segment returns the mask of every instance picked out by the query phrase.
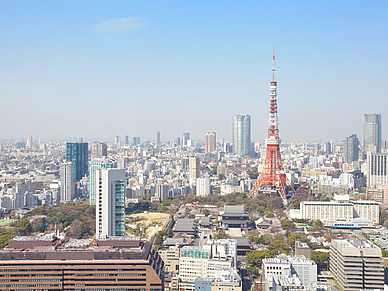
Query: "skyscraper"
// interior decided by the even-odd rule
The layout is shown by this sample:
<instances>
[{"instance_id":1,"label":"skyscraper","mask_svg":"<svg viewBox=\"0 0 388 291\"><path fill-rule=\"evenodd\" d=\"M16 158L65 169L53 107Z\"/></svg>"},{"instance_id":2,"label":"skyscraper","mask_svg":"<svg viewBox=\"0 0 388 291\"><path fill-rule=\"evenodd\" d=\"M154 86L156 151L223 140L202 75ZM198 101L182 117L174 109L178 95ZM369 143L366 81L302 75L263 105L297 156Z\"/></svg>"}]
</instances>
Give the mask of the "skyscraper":
<instances>
[{"instance_id":1,"label":"skyscraper","mask_svg":"<svg viewBox=\"0 0 388 291\"><path fill-rule=\"evenodd\" d=\"M81 177L83 177L88 174L88 143L73 142L71 143L67 143L66 146L66 161L68 162L72 162L73 166L73 182L77 182L83 178Z\"/></svg>"},{"instance_id":2,"label":"skyscraper","mask_svg":"<svg viewBox=\"0 0 388 291\"><path fill-rule=\"evenodd\" d=\"M189 179L190 185L196 185L196 179L199 178L200 174L200 162L198 157L190 157L189 160Z\"/></svg>"},{"instance_id":3,"label":"skyscraper","mask_svg":"<svg viewBox=\"0 0 388 291\"><path fill-rule=\"evenodd\" d=\"M357 161L359 156L359 147L358 149L359 142L358 138L356 134L352 134L351 136L345 138L345 140L343 142L343 155L346 163L350 163L353 161Z\"/></svg>"},{"instance_id":4,"label":"skyscraper","mask_svg":"<svg viewBox=\"0 0 388 291\"><path fill-rule=\"evenodd\" d=\"M127 135L125 135L124 140L126 145L130 144L129 143L129 136Z\"/></svg>"},{"instance_id":5,"label":"skyscraper","mask_svg":"<svg viewBox=\"0 0 388 291\"><path fill-rule=\"evenodd\" d=\"M241 157L250 155L251 139L251 119L250 115L235 115L233 119L233 153L236 155Z\"/></svg>"},{"instance_id":6,"label":"skyscraper","mask_svg":"<svg viewBox=\"0 0 388 291\"><path fill-rule=\"evenodd\" d=\"M60 191L60 202L64 203L72 201L75 197L75 184L73 180L73 166L72 162L66 162L61 164L60 171L61 190Z\"/></svg>"},{"instance_id":7,"label":"skyscraper","mask_svg":"<svg viewBox=\"0 0 388 291\"><path fill-rule=\"evenodd\" d=\"M190 133L186 132L184 132L183 135L182 146L187 146L187 141L190 140Z\"/></svg>"},{"instance_id":8,"label":"skyscraper","mask_svg":"<svg viewBox=\"0 0 388 291\"><path fill-rule=\"evenodd\" d=\"M216 149L216 132L209 132L205 134L205 154L214 154L214 153Z\"/></svg>"},{"instance_id":9,"label":"skyscraper","mask_svg":"<svg viewBox=\"0 0 388 291\"><path fill-rule=\"evenodd\" d=\"M95 158L90 162L89 167L89 204L91 205L95 205L96 203L96 172L101 169L116 168L117 168L117 163L113 159L107 158Z\"/></svg>"},{"instance_id":10,"label":"skyscraper","mask_svg":"<svg viewBox=\"0 0 388 291\"><path fill-rule=\"evenodd\" d=\"M160 147L161 143L161 133L159 132L157 132L156 141L156 146L159 147Z\"/></svg>"},{"instance_id":11,"label":"skyscraper","mask_svg":"<svg viewBox=\"0 0 388 291\"><path fill-rule=\"evenodd\" d=\"M376 153L368 152L367 157L367 186L370 187L374 187L375 184L386 185L388 185L388 154L386 153Z\"/></svg>"},{"instance_id":12,"label":"skyscraper","mask_svg":"<svg viewBox=\"0 0 388 291\"><path fill-rule=\"evenodd\" d=\"M120 141L120 137L119 136L115 136L115 145L118 146L119 146Z\"/></svg>"},{"instance_id":13,"label":"skyscraper","mask_svg":"<svg viewBox=\"0 0 388 291\"><path fill-rule=\"evenodd\" d=\"M132 145L140 145L140 137L133 137L132 140Z\"/></svg>"},{"instance_id":14,"label":"skyscraper","mask_svg":"<svg viewBox=\"0 0 388 291\"><path fill-rule=\"evenodd\" d=\"M382 133L381 130L381 114L365 114L364 129L364 148L365 152L372 152L379 153L381 150Z\"/></svg>"},{"instance_id":15,"label":"skyscraper","mask_svg":"<svg viewBox=\"0 0 388 291\"><path fill-rule=\"evenodd\" d=\"M125 236L125 231L124 223L125 205L124 197L125 189L125 170L121 169L101 169L96 171L96 181L95 185L96 199L96 238L99 238L109 236Z\"/></svg>"},{"instance_id":16,"label":"skyscraper","mask_svg":"<svg viewBox=\"0 0 388 291\"><path fill-rule=\"evenodd\" d=\"M27 141L26 145L28 148L32 148L33 144L33 140L32 135L29 135L27 139Z\"/></svg>"},{"instance_id":17,"label":"skyscraper","mask_svg":"<svg viewBox=\"0 0 388 291\"><path fill-rule=\"evenodd\" d=\"M102 158L107 156L107 145L104 143L97 142L93 142L91 146L91 159L98 158Z\"/></svg>"}]
</instances>

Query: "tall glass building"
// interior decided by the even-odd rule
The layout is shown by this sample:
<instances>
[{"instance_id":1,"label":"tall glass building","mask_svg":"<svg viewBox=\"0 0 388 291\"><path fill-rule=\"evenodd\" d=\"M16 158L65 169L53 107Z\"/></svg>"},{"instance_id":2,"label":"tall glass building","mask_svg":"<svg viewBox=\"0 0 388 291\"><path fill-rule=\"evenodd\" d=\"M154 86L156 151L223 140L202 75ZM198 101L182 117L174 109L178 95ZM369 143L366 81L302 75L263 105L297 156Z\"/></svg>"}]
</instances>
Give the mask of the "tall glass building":
<instances>
[{"instance_id":1,"label":"tall glass building","mask_svg":"<svg viewBox=\"0 0 388 291\"><path fill-rule=\"evenodd\" d=\"M346 138L343 143L343 154L346 163L350 163L353 161L357 161L359 157L359 142L358 138L356 134L352 134L351 136L347 137Z\"/></svg>"},{"instance_id":2,"label":"tall glass building","mask_svg":"<svg viewBox=\"0 0 388 291\"><path fill-rule=\"evenodd\" d=\"M96 172L101 169L117 168L117 163L115 160L108 158L95 158L90 162L89 167L89 204L91 205L95 205L96 203Z\"/></svg>"},{"instance_id":3,"label":"tall glass building","mask_svg":"<svg viewBox=\"0 0 388 291\"><path fill-rule=\"evenodd\" d=\"M88 174L88 143L80 142L74 142L70 143L66 143L66 161L68 162L72 162L73 164L73 181L76 182L80 181L84 176Z\"/></svg>"},{"instance_id":4,"label":"tall glass building","mask_svg":"<svg viewBox=\"0 0 388 291\"><path fill-rule=\"evenodd\" d=\"M364 148L365 152L373 152L377 153L381 152L382 135L381 126L381 114L365 114L364 129Z\"/></svg>"},{"instance_id":5,"label":"tall glass building","mask_svg":"<svg viewBox=\"0 0 388 291\"><path fill-rule=\"evenodd\" d=\"M250 155L251 141L251 119L250 115L235 115L233 118L233 126L232 130L233 140L233 153L236 155L241 157Z\"/></svg>"}]
</instances>

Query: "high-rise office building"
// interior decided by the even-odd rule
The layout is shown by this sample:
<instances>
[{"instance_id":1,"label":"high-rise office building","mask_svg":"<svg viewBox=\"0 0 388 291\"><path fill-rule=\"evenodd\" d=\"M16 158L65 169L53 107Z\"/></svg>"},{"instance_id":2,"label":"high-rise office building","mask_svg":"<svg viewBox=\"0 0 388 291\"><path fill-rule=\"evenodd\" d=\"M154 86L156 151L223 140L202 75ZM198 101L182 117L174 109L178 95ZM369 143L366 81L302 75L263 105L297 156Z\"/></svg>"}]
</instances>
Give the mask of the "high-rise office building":
<instances>
[{"instance_id":1,"label":"high-rise office building","mask_svg":"<svg viewBox=\"0 0 388 291\"><path fill-rule=\"evenodd\" d=\"M60 171L60 179L61 183L60 198L60 202L64 203L72 201L75 197L75 184L73 180L74 175L73 174L73 166L72 162L65 162L61 164Z\"/></svg>"},{"instance_id":2,"label":"high-rise office building","mask_svg":"<svg viewBox=\"0 0 388 291\"><path fill-rule=\"evenodd\" d=\"M381 114L365 114L364 129L364 148L365 152L372 152L379 153L381 150L382 135L381 126Z\"/></svg>"},{"instance_id":3,"label":"high-rise office building","mask_svg":"<svg viewBox=\"0 0 388 291\"><path fill-rule=\"evenodd\" d=\"M95 205L96 203L96 172L101 169L117 168L117 164L115 160L108 158L95 158L90 162L89 167L89 204L91 205Z\"/></svg>"},{"instance_id":4,"label":"high-rise office building","mask_svg":"<svg viewBox=\"0 0 388 291\"><path fill-rule=\"evenodd\" d=\"M125 205L124 197L125 191L125 169L101 169L96 171L96 181L95 185L96 199L96 238L115 236L125 236L125 231L124 223Z\"/></svg>"},{"instance_id":5,"label":"high-rise office building","mask_svg":"<svg viewBox=\"0 0 388 291\"><path fill-rule=\"evenodd\" d=\"M73 181L76 182L80 181L84 176L88 174L88 143L72 142L66 144L66 161L68 162L72 162L73 166Z\"/></svg>"},{"instance_id":6,"label":"high-rise office building","mask_svg":"<svg viewBox=\"0 0 388 291\"><path fill-rule=\"evenodd\" d=\"M29 135L27 139L27 141L26 145L28 148L32 148L33 146L33 140L32 135Z\"/></svg>"},{"instance_id":7,"label":"high-rise office building","mask_svg":"<svg viewBox=\"0 0 388 291\"><path fill-rule=\"evenodd\" d=\"M15 196L15 203L14 207L15 209L19 209L24 207L25 194L26 190L26 185L24 181L19 181L16 183Z\"/></svg>"},{"instance_id":8,"label":"high-rise office building","mask_svg":"<svg viewBox=\"0 0 388 291\"><path fill-rule=\"evenodd\" d=\"M157 132L156 139L156 146L159 147L160 147L161 143L161 133L159 132Z\"/></svg>"},{"instance_id":9,"label":"high-rise office building","mask_svg":"<svg viewBox=\"0 0 388 291\"><path fill-rule=\"evenodd\" d=\"M174 142L175 146L179 146L177 147L181 146L181 138L180 137L176 137L175 141Z\"/></svg>"},{"instance_id":10,"label":"high-rise office building","mask_svg":"<svg viewBox=\"0 0 388 291\"><path fill-rule=\"evenodd\" d=\"M125 135L124 140L125 144L128 145L129 143L129 136L127 135Z\"/></svg>"},{"instance_id":11,"label":"high-rise office building","mask_svg":"<svg viewBox=\"0 0 388 291\"><path fill-rule=\"evenodd\" d=\"M209 132L205 134L205 154L214 154L216 149L216 132Z\"/></svg>"},{"instance_id":12,"label":"high-rise office building","mask_svg":"<svg viewBox=\"0 0 388 291\"><path fill-rule=\"evenodd\" d=\"M388 155L387 153L376 153L368 152L367 157L367 186L370 187L374 187L375 184L388 185L388 165L387 161Z\"/></svg>"},{"instance_id":13,"label":"high-rise office building","mask_svg":"<svg viewBox=\"0 0 388 291\"><path fill-rule=\"evenodd\" d=\"M187 146L187 141L190 140L190 133L186 132L184 132L183 135L182 146Z\"/></svg>"},{"instance_id":14,"label":"high-rise office building","mask_svg":"<svg viewBox=\"0 0 388 291\"><path fill-rule=\"evenodd\" d=\"M120 141L120 137L119 136L115 136L115 139L114 144L117 146L119 146Z\"/></svg>"},{"instance_id":15,"label":"high-rise office building","mask_svg":"<svg viewBox=\"0 0 388 291\"><path fill-rule=\"evenodd\" d=\"M350 163L353 161L357 161L359 157L359 142L358 138L356 134L352 134L351 136L345 138L345 140L343 142L343 155L346 163Z\"/></svg>"},{"instance_id":16,"label":"high-rise office building","mask_svg":"<svg viewBox=\"0 0 388 291\"><path fill-rule=\"evenodd\" d=\"M200 162L198 157L190 157L189 160L189 179L190 185L196 185L196 179L199 178L200 174Z\"/></svg>"},{"instance_id":17,"label":"high-rise office building","mask_svg":"<svg viewBox=\"0 0 388 291\"><path fill-rule=\"evenodd\" d=\"M251 141L251 119L250 115L235 115L233 119L233 153L238 156L242 157L250 155Z\"/></svg>"},{"instance_id":18,"label":"high-rise office building","mask_svg":"<svg viewBox=\"0 0 388 291\"><path fill-rule=\"evenodd\" d=\"M352 240L332 240L330 250L330 270L342 290L347 291L370 290L376 289L380 290L384 290L384 266L382 256L381 249L368 241Z\"/></svg>"},{"instance_id":19,"label":"high-rise office building","mask_svg":"<svg viewBox=\"0 0 388 291\"><path fill-rule=\"evenodd\" d=\"M133 137L132 140L132 145L136 146L134 145L140 145L140 137Z\"/></svg>"},{"instance_id":20,"label":"high-rise office building","mask_svg":"<svg viewBox=\"0 0 388 291\"><path fill-rule=\"evenodd\" d=\"M102 158L107 156L107 144L98 142L93 142L91 146L91 159L98 158Z\"/></svg>"}]
</instances>

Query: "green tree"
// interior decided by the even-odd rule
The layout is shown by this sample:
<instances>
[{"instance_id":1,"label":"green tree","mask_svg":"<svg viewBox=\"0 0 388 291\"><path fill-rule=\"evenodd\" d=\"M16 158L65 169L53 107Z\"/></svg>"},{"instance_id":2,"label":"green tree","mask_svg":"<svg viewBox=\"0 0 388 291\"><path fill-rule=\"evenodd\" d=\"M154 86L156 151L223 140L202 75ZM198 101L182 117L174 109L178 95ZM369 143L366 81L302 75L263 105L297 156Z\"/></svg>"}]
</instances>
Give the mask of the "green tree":
<instances>
[{"instance_id":1,"label":"green tree","mask_svg":"<svg viewBox=\"0 0 388 291\"><path fill-rule=\"evenodd\" d=\"M262 260L267 257L268 258L273 257L269 251L267 250L257 251L259 250L253 250L249 252L247 252L246 256L247 260L247 264L250 268L255 267L261 268L262 264Z\"/></svg>"},{"instance_id":2,"label":"green tree","mask_svg":"<svg viewBox=\"0 0 388 291\"><path fill-rule=\"evenodd\" d=\"M219 239L227 239L228 237L226 233L224 232L220 232L214 236L216 237L214 238Z\"/></svg>"},{"instance_id":3,"label":"green tree","mask_svg":"<svg viewBox=\"0 0 388 291\"><path fill-rule=\"evenodd\" d=\"M275 240L271 242L268 246L268 251L269 251L271 256L275 256L281 253L289 254L289 248L287 242L283 241L285 240L275 239Z\"/></svg>"},{"instance_id":4,"label":"green tree","mask_svg":"<svg viewBox=\"0 0 388 291\"><path fill-rule=\"evenodd\" d=\"M316 263L318 268L318 272L320 272L324 270L327 270L329 261L330 253L328 252L312 251L311 254L311 259Z\"/></svg>"},{"instance_id":5,"label":"green tree","mask_svg":"<svg viewBox=\"0 0 388 291\"><path fill-rule=\"evenodd\" d=\"M30 233L31 231L31 224L30 224L28 219L26 218L22 218L17 224L17 226L21 235L26 235Z\"/></svg>"},{"instance_id":6,"label":"green tree","mask_svg":"<svg viewBox=\"0 0 388 291\"><path fill-rule=\"evenodd\" d=\"M324 227L322 221L318 220L316 220L313 225L314 229L318 230L322 230Z\"/></svg>"}]
</instances>

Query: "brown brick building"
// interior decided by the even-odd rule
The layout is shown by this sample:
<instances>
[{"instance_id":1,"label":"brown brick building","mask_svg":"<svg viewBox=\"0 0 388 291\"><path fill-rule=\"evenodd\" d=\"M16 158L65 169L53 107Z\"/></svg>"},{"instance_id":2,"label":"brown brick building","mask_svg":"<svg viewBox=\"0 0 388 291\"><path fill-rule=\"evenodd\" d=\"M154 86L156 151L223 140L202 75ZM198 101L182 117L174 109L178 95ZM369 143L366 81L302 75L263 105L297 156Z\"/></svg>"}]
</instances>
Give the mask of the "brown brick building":
<instances>
[{"instance_id":1,"label":"brown brick building","mask_svg":"<svg viewBox=\"0 0 388 291\"><path fill-rule=\"evenodd\" d=\"M163 262L156 251L151 250L149 243L137 237L118 237L101 240L68 240L44 237L18 237L11 240L8 246L0 251L0 290L86 290L103 291L107 290L144 291L163 291Z\"/></svg>"}]
</instances>

